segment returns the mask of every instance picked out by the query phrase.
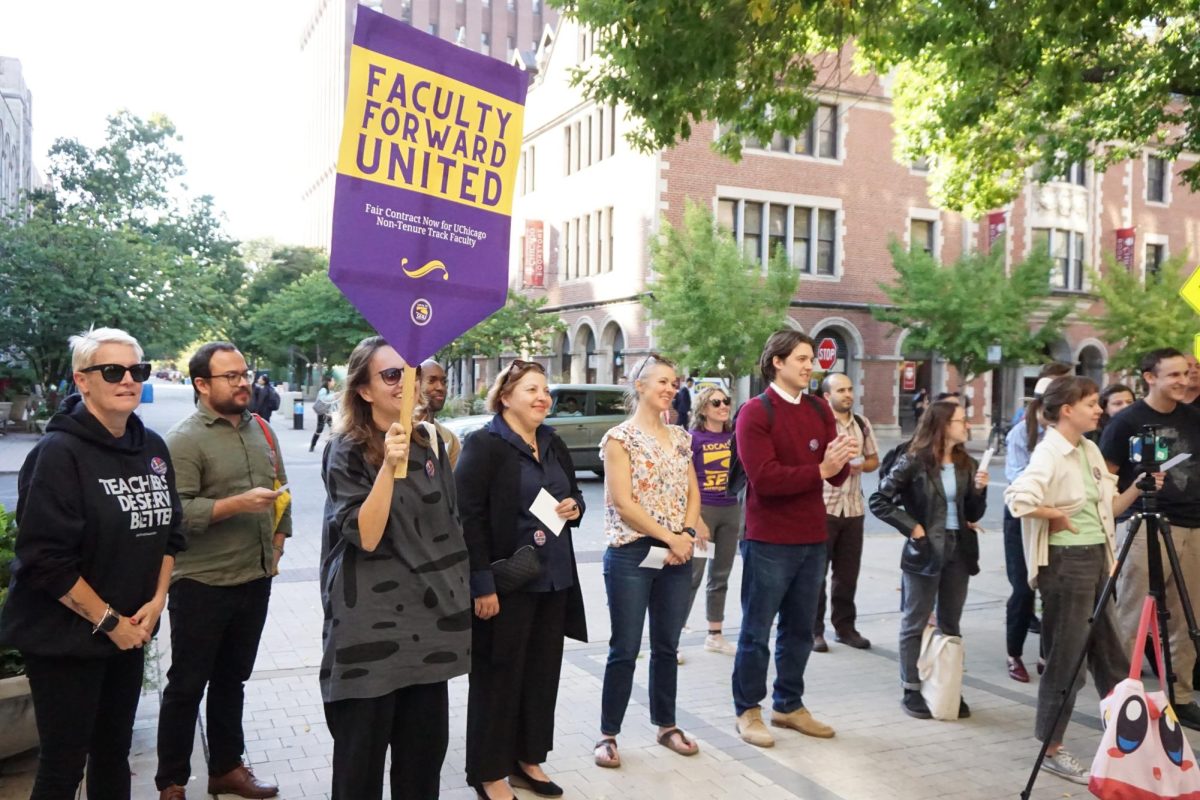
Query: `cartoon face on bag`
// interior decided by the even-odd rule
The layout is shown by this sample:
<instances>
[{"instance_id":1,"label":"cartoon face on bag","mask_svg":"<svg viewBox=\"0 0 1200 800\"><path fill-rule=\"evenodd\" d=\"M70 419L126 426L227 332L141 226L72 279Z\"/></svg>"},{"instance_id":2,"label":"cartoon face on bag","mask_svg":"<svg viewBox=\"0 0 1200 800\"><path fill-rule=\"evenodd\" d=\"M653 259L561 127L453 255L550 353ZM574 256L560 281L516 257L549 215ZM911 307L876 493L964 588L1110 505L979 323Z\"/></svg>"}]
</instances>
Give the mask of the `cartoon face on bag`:
<instances>
[{"instance_id":1,"label":"cartoon face on bag","mask_svg":"<svg viewBox=\"0 0 1200 800\"><path fill-rule=\"evenodd\" d=\"M1194 769L1195 765L1177 717L1161 692L1146 693L1144 697L1137 693L1126 693L1120 698L1115 691L1105 700L1102 717L1108 742L1108 727L1115 725L1113 744L1106 753L1110 761L1107 778L1156 793L1163 791L1164 770L1170 770L1172 766L1184 773Z\"/></svg>"}]
</instances>

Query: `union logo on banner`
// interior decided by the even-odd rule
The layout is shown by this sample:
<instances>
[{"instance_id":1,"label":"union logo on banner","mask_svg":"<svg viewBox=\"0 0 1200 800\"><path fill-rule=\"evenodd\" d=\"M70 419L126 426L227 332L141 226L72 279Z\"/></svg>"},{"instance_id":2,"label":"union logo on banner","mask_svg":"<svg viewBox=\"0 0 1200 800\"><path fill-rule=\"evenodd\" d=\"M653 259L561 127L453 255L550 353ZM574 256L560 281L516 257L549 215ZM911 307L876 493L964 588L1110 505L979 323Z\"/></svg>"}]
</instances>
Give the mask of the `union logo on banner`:
<instances>
[{"instance_id":1,"label":"union logo on banner","mask_svg":"<svg viewBox=\"0 0 1200 800\"><path fill-rule=\"evenodd\" d=\"M1115 231L1116 239L1115 249L1117 262L1123 264L1127 270L1132 270L1134 263L1135 228L1122 228Z\"/></svg>"}]
</instances>

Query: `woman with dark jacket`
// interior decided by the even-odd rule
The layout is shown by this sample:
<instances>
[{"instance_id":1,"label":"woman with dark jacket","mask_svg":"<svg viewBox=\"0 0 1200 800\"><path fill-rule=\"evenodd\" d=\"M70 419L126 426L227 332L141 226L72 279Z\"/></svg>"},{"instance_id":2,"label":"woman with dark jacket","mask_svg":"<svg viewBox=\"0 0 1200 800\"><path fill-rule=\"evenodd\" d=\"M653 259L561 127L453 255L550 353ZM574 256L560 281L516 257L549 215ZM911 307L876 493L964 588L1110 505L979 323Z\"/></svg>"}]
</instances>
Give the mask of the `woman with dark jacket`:
<instances>
[{"instance_id":1,"label":"woman with dark jacket","mask_svg":"<svg viewBox=\"0 0 1200 800\"><path fill-rule=\"evenodd\" d=\"M921 683L917 666L923 631L936 604L938 628L946 635L961 635L959 624L967 593L969 577L979 572L979 544L973 525L985 514L988 476L963 449L969 436L964 407L956 401L935 401L923 415L907 453L902 455L869 500L872 513L908 537L902 552L902 619L899 641L901 681L904 691L902 706L908 715L926 720L932 716L920 692ZM969 706L960 699L959 718L969 717Z\"/></svg>"},{"instance_id":2,"label":"woman with dark jacket","mask_svg":"<svg viewBox=\"0 0 1200 800\"><path fill-rule=\"evenodd\" d=\"M168 449L160 436L144 427L134 410L140 404L142 384L151 374L137 341L123 330L102 328L71 337L72 364L79 393L68 398L24 463L18 477L17 536L10 592L0 622L0 642L23 653L41 744L37 777L30 797L36 800L74 799L86 765L89 800L128 800L130 792L129 748L142 686L144 647L155 633L165 602L176 553L184 548L181 508Z\"/></svg>"},{"instance_id":3,"label":"woman with dark jacket","mask_svg":"<svg viewBox=\"0 0 1200 800\"><path fill-rule=\"evenodd\" d=\"M328 493L323 531L320 584L324 610L323 655L319 678L326 720L333 739L332 800L380 800L387 756L391 750L390 783L392 800L421 800L439 796L440 774L449 740L448 680L468 672L471 609L465 586L469 575L448 453L429 425L415 425L410 436L400 422L404 370L413 369L381 336L364 339L350 355L336 432L324 451L322 474ZM408 463L407 477L395 478L396 464Z\"/></svg>"},{"instance_id":4,"label":"woman with dark jacket","mask_svg":"<svg viewBox=\"0 0 1200 800\"><path fill-rule=\"evenodd\" d=\"M535 363L516 360L497 377L488 395L488 407L495 415L488 425L466 438L455 472L465 537L470 554L471 588L475 611L467 717L466 778L480 798L501 800L515 797L505 778L542 796L559 797L563 790L549 779L541 767L553 745L553 729L564 637L587 641L582 594L577 573L570 529L578 526L585 506L567 447L544 420L552 404L543 367ZM520 552L536 554L536 573L521 585L501 594L497 574L513 566L495 563L505 560L520 561ZM544 492L553 499L552 519L537 515L530 508Z\"/></svg>"}]
</instances>

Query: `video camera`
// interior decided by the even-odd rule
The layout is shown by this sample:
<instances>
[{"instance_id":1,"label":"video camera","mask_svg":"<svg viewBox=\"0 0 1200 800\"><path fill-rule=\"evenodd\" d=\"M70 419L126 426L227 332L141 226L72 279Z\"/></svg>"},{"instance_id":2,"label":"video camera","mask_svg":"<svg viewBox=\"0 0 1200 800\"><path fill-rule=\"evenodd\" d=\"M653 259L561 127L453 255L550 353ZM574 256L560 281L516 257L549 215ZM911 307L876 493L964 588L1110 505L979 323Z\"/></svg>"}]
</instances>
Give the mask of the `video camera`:
<instances>
[{"instance_id":1,"label":"video camera","mask_svg":"<svg viewBox=\"0 0 1200 800\"><path fill-rule=\"evenodd\" d=\"M1142 425L1140 432L1129 438L1129 453L1130 461L1139 466L1145 473L1152 473L1157 471L1157 467L1168 460L1169 456L1168 442L1159 433L1160 426L1151 424Z\"/></svg>"}]
</instances>

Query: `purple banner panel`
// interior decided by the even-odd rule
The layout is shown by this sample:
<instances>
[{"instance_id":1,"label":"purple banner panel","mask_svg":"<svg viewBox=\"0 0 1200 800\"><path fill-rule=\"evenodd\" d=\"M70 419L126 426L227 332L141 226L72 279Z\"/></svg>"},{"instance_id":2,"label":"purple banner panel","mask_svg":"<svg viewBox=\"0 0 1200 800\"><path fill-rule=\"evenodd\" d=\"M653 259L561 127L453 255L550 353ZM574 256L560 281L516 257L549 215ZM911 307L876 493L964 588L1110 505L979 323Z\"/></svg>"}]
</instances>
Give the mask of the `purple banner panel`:
<instances>
[{"instance_id":1,"label":"purple banner panel","mask_svg":"<svg viewBox=\"0 0 1200 800\"><path fill-rule=\"evenodd\" d=\"M527 75L514 67L418 31L409 25L359 5L350 62L344 128L338 156L329 276L348 299L409 363L420 362L504 305L507 294L511 211L521 144Z\"/></svg>"}]
</instances>

